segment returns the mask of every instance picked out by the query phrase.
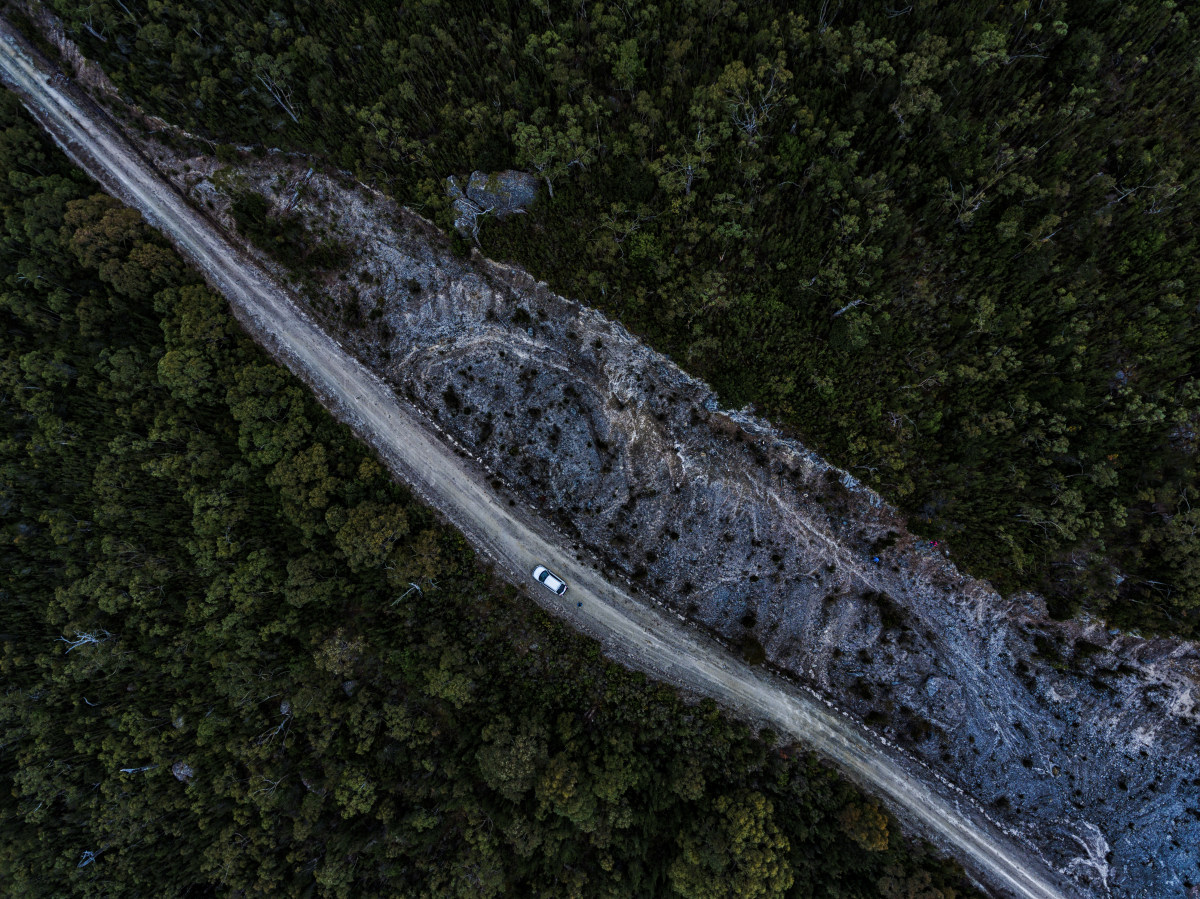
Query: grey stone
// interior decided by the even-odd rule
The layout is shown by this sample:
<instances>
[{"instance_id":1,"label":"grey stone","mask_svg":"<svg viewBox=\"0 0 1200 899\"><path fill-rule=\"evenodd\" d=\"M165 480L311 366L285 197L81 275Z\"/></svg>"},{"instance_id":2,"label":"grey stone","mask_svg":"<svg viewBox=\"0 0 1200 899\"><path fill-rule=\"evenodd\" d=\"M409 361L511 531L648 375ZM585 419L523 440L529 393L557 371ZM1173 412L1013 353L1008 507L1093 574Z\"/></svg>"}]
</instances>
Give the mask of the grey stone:
<instances>
[{"instance_id":1,"label":"grey stone","mask_svg":"<svg viewBox=\"0 0 1200 899\"><path fill-rule=\"evenodd\" d=\"M532 175L519 171L510 170L501 172L488 174L476 171L471 174L465 194L483 210L491 209L498 218L503 219L509 215L524 212L525 208L533 204L537 195L538 182Z\"/></svg>"},{"instance_id":2,"label":"grey stone","mask_svg":"<svg viewBox=\"0 0 1200 899\"><path fill-rule=\"evenodd\" d=\"M469 178L465 193L453 174L445 180L447 196L452 200L455 211L455 229L464 236L478 240L479 217L492 214L499 219L524 212L537 198L538 180L528 173L512 170L486 174L479 171L473 172Z\"/></svg>"}]
</instances>

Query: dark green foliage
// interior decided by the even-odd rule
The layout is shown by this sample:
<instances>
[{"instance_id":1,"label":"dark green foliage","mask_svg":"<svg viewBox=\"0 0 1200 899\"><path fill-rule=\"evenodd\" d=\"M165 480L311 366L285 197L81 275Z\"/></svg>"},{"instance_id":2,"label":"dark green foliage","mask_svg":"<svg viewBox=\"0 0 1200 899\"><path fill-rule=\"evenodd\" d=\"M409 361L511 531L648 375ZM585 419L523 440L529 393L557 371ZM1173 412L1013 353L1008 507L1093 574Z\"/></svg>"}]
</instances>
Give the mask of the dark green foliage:
<instances>
[{"instance_id":1,"label":"dark green foliage","mask_svg":"<svg viewBox=\"0 0 1200 899\"><path fill-rule=\"evenodd\" d=\"M483 251L517 259L561 291L598 305L714 385L731 405L751 402L901 504L918 530L950 539L958 560L1003 588L1038 587L1063 614L1083 603L1119 622L1193 634L1200 622L1200 546L1194 511L1198 415L1195 218L1200 141L1194 32L1181 4L1157 2L917 3L895 12L862 2L794 4L675 0L630 9L598 3L383 2L52 0L71 30L123 88L164 117L214 138L313 150L450 224L444 176L517 166L542 176L548 190L528 215L483 224Z\"/></svg>"},{"instance_id":2,"label":"dark green foliage","mask_svg":"<svg viewBox=\"0 0 1200 899\"><path fill-rule=\"evenodd\" d=\"M742 656L747 663L751 665L759 665L766 661L766 655L765 650L760 641L752 633L747 633L742 636L740 643L740 649Z\"/></svg>"},{"instance_id":3,"label":"dark green foliage","mask_svg":"<svg viewBox=\"0 0 1200 899\"><path fill-rule=\"evenodd\" d=\"M688 707L670 690L604 661L596 643L570 632L489 579L461 538L410 497L299 384L244 337L225 307L150 229L71 168L4 93L0 106L0 376L0 883L6 896L413 896L444 897L700 895L713 882L744 896L903 896L916 883L925 897L961 895L960 874L897 837L894 822L837 776L802 753L789 759L705 702Z\"/></svg>"},{"instance_id":4,"label":"dark green foliage","mask_svg":"<svg viewBox=\"0 0 1200 899\"><path fill-rule=\"evenodd\" d=\"M257 247L284 264L304 271L329 269L346 261L350 251L344 243L329 237L319 238L308 231L296 213L275 214L270 211L268 199L256 192L247 189L238 194L230 208L239 230Z\"/></svg>"}]
</instances>

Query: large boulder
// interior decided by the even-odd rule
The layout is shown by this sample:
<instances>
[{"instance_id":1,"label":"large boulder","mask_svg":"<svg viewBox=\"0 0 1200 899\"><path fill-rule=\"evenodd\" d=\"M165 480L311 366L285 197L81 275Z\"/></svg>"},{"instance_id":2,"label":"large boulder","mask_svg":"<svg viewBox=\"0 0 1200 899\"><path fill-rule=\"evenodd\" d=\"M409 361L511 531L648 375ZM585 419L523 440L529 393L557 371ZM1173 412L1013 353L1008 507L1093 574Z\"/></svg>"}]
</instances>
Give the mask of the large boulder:
<instances>
[{"instance_id":1,"label":"large boulder","mask_svg":"<svg viewBox=\"0 0 1200 899\"><path fill-rule=\"evenodd\" d=\"M500 219L522 212L535 201L538 187L537 179L525 172L510 170L489 174L477 171L471 174L464 192L453 175L446 179L447 194L452 199L456 214L455 225L460 234L478 239L478 217L490 214Z\"/></svg>"},{"instance_id":2,"label":"large boulder","mask_svg":"<svg viewBox=\"0 0 1200 899\"><path fill-rule=\"evenodd\" d=\"M509 170L488 175L478 171L472 172L466 190L466 196L484 210L492 209L497 217L502 219L509 215L522 212L535 201L538 187L537 179L525 172Z\"/></svg>"}]
</instances>

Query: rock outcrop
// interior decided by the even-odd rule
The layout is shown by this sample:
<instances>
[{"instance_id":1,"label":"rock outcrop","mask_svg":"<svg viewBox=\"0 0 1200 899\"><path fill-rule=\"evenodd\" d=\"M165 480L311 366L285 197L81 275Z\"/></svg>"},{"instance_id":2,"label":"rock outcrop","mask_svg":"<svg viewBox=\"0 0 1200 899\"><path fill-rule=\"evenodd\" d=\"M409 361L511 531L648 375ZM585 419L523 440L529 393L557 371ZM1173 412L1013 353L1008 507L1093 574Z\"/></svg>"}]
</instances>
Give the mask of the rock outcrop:
<instances>
[{"instance_id":1,"label":"rock outcrop","mask_svg":"<svg viewBox=\"0 0 1200 899\"><path fill-rule=\"evenodd\" d=\"M537 179L525 172L508 170L488 175L479 171L472 172L464 193L453 174L446 179L447 194L452 200L456 212L455 227L463 236L477 239L480 218L490 214L501 220L514 214L522 213L537 200Z\"/></svg>"}]
</instances>

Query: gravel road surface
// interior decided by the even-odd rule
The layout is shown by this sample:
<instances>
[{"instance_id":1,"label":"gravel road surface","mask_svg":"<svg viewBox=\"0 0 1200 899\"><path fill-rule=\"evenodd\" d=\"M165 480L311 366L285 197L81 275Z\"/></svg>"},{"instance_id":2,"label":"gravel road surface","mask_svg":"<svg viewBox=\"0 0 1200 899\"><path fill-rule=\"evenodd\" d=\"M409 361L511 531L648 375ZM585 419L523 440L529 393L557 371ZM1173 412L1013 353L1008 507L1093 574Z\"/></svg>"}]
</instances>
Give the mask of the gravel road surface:
<instances>
[{"instance_id":1,"label":"gravel road surface","mask_svg":"<svg viewBox=\"0 0 1200 899\"><path fill-rule=\"evenodd\" d=\"M311 386L328 408L380 454L392 471L466 534L472 544L543 606L600 640L612 657L694 694L709 696L745 718L768 725L836 763L847 775L886 802L909 824L956 856L975 877L997 893L1029 899L1055 899L1079 894L1026 847L998 832L962 797L858 725L774 674L745 665L719 646L608 580L532 513L510 506L488 487L480 470L441 439L423 418L322 331L247 255L223 237L211 222L190 207L119 133L103 113L59 78L51 77L7 23L0 22L0 76L78 165L167 236L229 300L241 323L278 359ZM571 585L560 598L531 580L530 571L542 563Z\"/></svg>"}]
</instances>

